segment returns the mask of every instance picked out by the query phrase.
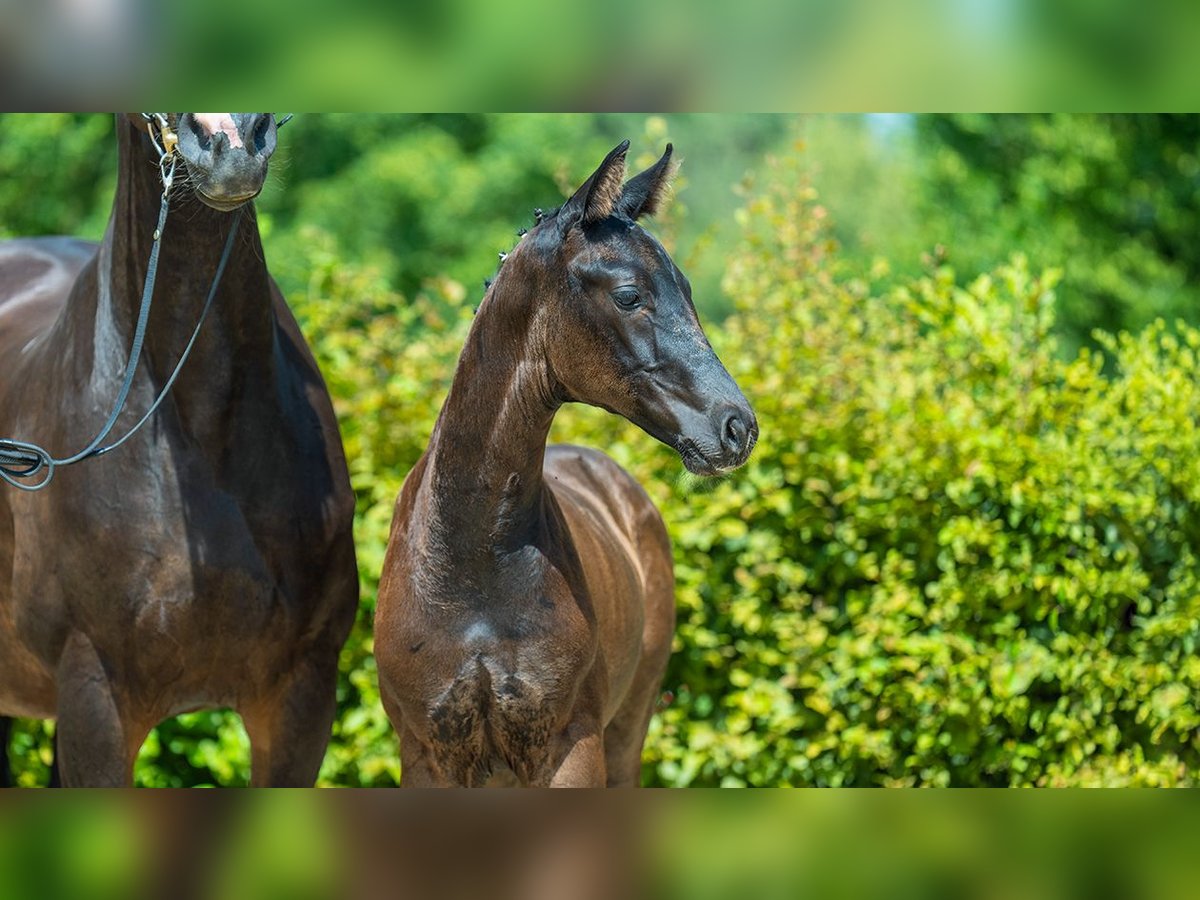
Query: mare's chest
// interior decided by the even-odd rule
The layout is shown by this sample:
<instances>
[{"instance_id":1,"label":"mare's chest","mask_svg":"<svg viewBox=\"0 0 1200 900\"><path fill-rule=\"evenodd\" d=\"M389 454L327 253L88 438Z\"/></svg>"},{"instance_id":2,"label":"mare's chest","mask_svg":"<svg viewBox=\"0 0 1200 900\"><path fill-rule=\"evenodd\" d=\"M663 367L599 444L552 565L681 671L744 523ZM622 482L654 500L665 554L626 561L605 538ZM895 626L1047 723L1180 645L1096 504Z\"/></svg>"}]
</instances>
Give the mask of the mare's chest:
<instances>
[{"instance_id":1,"label":"mare's chest","mask_svg":"<svg viewBox=\"0 0 1200 900\"><path fill-rule=\"evenodd\" d=\"M203 441L174 427L175 422L150 423L135 439L107 455L59 470L47 492L13 498L18 572L30 586L44 581L59 585L69 604L82 595L106 594L133 607L166 599L178 606L194 597L238 597L237 608L248 613L279 601L302 600L303 584L331 544L347 530L347 505L340 496L317 430L308 422L259 421L256 434L253 412L229 416L228 442ZM158 415L172 418L174 410L162 409Z\"/></svg>"}]
</instances>

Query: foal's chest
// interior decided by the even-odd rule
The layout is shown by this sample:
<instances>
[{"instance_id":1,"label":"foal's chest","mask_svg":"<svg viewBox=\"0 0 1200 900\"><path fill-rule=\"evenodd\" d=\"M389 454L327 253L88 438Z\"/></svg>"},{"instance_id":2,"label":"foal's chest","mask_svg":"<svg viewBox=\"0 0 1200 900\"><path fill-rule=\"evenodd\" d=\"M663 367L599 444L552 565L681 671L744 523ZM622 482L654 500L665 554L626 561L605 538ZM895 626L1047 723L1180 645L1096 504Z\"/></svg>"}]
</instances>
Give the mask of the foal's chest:
<instances>
[{"instance_id":1,"label":"foal's chest","mask_svg":"<svg viewBox=\"0 0 1200 900\"><path fill-rule=\"evenodd\" d=\"M482 783L491 772L504 765L525 782L535 782L553 767L557 739L567 726L581 686L591 673L596 653L596 630L589 603L572 592L557 570L552 570L485 599L490 602L461 606L413 630L413 643L408 648L415 668L413 684L418 685L420 719L413 724L448 779L465 784Z\"/></svg>"}]
</instances>

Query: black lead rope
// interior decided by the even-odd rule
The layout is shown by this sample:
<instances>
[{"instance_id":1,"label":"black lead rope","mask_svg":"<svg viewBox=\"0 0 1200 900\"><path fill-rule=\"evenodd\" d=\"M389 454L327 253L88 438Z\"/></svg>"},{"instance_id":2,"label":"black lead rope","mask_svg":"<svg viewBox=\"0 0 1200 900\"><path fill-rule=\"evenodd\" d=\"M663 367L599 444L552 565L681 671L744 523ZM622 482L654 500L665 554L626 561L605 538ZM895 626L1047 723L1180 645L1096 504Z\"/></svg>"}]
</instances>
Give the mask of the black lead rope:
<instances>
[{"instance_id":1,"label":"black lead rope","mask_svg":"<svg viewBox=\"0 0 1200 900\"><path fill-rule=\"evenodd\" d=\"M157 270L159 253L169 208L169 196L174 170L173 157L169 169L163 168L164 189L136 326L124 379L111 413L101 429L86 447L73 455L63 458L56 458L43 448L33 443L0 438L0 479L21 490L38 492L49 484L57 468L102 455L122 445L145 424L167 396L190 354L211 307L231 252L242 212L240 207L235 214L215 274L197 324L175 367L163 388L142 418L124 435L107 446L101 446L114 427L128 399L141 354L148 322ZM169 150L161 157L160 168L170 154ZM39 478L32 482L23 479Z\"/></svg>"}]
</instances>

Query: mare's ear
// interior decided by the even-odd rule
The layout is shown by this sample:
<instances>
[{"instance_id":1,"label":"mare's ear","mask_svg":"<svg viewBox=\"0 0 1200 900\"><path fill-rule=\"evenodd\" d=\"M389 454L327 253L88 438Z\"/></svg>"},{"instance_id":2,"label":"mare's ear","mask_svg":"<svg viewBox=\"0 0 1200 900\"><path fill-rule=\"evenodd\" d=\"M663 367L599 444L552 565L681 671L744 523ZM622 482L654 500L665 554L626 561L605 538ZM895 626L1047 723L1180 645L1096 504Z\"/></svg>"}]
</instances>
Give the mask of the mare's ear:
<instances>
[{"instance_id":1,"label":"mare's ear","mask_svg":"<svg viewBox=\"0 0 1200 900\"><path fill-rule=\"evenodd\" d=\"M617 204L617 211L635 221L644 216L652 216L658 212L669 192L671 180L677 167L671 163L673 150L672 144L668 143L662 157L650 167L633 178L625 185Z\"/></svg>"},{"instance_id":2,"label":"mare's ear","mask_svg":"<svg viewBox=\"0 0 1200 900\"><path fill-rule=\"evenodd\" d=\"M590 224L603 219L612 214L621 195L621 187L624 176L626 155L630 142L626 139L611 151L592 175L588 178L562 207L558 216L560 230L564 232L574 224Z\"/></svg>"}]
</instances>

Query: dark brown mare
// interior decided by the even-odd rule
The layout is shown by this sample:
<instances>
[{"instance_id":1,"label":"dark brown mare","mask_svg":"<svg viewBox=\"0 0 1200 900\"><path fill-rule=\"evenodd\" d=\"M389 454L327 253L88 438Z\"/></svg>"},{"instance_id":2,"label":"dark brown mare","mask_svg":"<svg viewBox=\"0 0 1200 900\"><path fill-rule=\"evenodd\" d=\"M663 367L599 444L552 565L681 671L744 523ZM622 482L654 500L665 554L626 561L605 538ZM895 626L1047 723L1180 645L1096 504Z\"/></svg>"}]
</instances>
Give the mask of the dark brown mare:
<instances>
[{"instance_id":1,"label":"dark brown mare","mask_svg":"<svg viewBox=\"0 0 1200 900\"><path fill-rule=\"evenodd\" d=\"M601 452L573 446L545 447L551 422L563 402L584 402L618 413L679 451L687 468L702 475L729 471L745 462L758 435L754 413L706 340L693 307L689 283L659 243L635 222L657 209L668 186L671 153L623 186L627 141L614 150L566 204L540 222L508 255L478 311L428 448L406 480L398 499L380 586L376 622L376 651L385 708L400 735L404 785L469 785L516 781L525 785L636 785L641 749L670 651L674 621L672 553L662 518L638 483Z\"/></svg>"},{"instance_id":2,"label":"dark brown mare","mask_svg":"<svg viewBox=\"0 0 1200 900\"><path fill-rule=\"evenodd\" d=\"M44 491L29 494L0 483L0 715L56 718L62 780L69 785L128 785L135 756L150 727L180 711L228 705L241 714L251 741L253 784L308 785L315 781L335 711L336 658L355 616L358 589L351 530L353 503L341 442L326 388L283 297L267 272L253 208L275 145L275 120L268 114L187 114L175 119L187 179L172 192L142 360L115 437L137 422L164 385L195 326L231 227L231 210L247 204L211 312L173 389L146 427L110 454L59 469ZM118 116L119 180L110 224L100 246L62 238L12 241L0 247L0 437L37 442L58 457L77 451L93 437L111 408L128 358L163 188L151 135L140 116Z\"/></svg>"}]
</instances>

